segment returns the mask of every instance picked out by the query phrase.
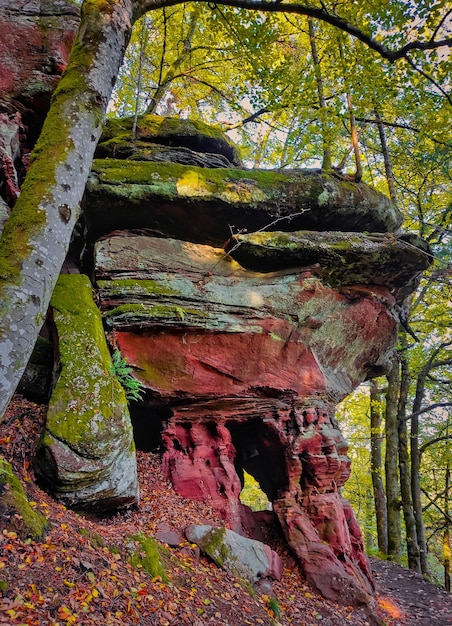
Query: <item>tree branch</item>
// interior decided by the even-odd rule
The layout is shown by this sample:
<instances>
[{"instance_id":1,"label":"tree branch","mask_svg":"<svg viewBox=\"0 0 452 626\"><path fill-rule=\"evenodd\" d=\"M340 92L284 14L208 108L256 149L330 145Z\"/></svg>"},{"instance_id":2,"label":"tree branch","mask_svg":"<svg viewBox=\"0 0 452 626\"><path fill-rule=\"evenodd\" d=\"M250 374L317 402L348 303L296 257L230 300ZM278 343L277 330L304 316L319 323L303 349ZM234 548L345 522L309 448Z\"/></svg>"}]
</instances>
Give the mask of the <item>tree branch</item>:
<instances>
[{"instance_id":1,"label":"tree branch","mask_svg":"<svg viewBox=\"0 0 452 626\"><path fill-rule=\"evenodd\" d=\"M428 51L452 45L452 36L437 41L433 37L428 41L412 41L396 50L392 50L378 41L371 35L366 33L357 26L349 22L335 13L328 11L323 5L321 8L312 6L308 4L286 4L277 0L270 1L264 0L220 0L213 5L229 6L254 11L286 13L308 16L329 24L349 34L362 42L368 47L374 50L382 57L391 63L406 57L409 52L415 50ZM172 6L182 3L184 0L140 0L138 3L142 13L167 6ZM433 33L436 34L445 18L444 17Z\"/></svg>"},{"instance_id":2,"label":"tree branch","mask_svg":"<svg viewBox=\"0 0 452 626\"><path fill-rule=\"evenodd\" d=\"M419 449L419 455L422 456L422 455L428 447L442 441L451 440L452 438L452 434L447 434L449 435L444 435L436 437L424 443Z\"/></svg>"},{"instance_id":3,"label":"tree branch","mask_svg":"<svg viewBox=\"0 0 452 626\"><path fill-rule=\"evenodd\" d=\"M412 61L408 55L405 55L404 57L411 67L425 78L434 85L436 89L438 89L447 100L452 107L452 99L446 91L441 87L437 81L436 81L429 75L421 69Z\"/></svg>"},{"instance_id":4,"label":"tree branch","mask_svg":"<svg viewBox=\"0 0 452 626\"><path fill-rule=\"evenodd\" d=\"M449 407L452 406L452 402L437 402L439 403L434 403L430 405L429 406L414 412L407 416L403 418L403 421L407 421L417 416L428 412L433 410L437 408L445 407Z\"/></svg>"},{"instance_id":5,"label":"tree branch","mask_svg":"<svg viewBox=\"0 0 452 626\"><path fill-rule=\"evenodd\" d=\"M421 129L407 124L395 122L390 122L385 120L381 120L381 122L384 127L405 130L416 133L417 134L421 132ZM376 119L360 117L356 117L356 120L364 124L378 124L378 120ZM444 141L441 141L435 138L429 137L430 140L434 143L451 148L452 144Z\"/></svg>"}]
</instances>

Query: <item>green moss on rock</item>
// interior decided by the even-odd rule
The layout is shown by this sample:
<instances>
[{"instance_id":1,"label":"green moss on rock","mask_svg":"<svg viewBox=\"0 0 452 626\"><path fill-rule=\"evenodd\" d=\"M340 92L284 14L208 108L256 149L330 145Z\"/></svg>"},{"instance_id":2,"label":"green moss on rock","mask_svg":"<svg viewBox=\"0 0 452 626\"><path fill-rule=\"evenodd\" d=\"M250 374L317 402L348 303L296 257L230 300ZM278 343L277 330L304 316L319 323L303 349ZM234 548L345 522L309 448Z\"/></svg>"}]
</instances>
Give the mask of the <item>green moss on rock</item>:
<instances>
[{"instance_id":1,"label":"green moss on rock","mask_svg":"<svg viewBox=\"0 0 452 626\"><path fill-rule=\"evenodd\" d=\"M142 320L149 319L147 320L175 318L179 321L184 321L187 316L205 316L201 310L192 308L184 308L180 306L170 304L166 305L162 304L150 306L142 303L132 303L119 306L105 313L106 320L122 317L131 319L137 317Z\"/></svg>"},{"instance_id":2,"label":"green moss on rock","mask_svg":"<svg viewBox=\"0 0 452 626\"><path fill-rule=\"evenodd\" d=\"M6 460L0 458L0 518L2 521L2 527L15 532L23 539L30 537L36 540L42 539L49 526L46 517L39 512L33 509L29 502L23 486L15 475L11 466Z\"/></svg>"},{"instance_id":3,"label":"green moss on rock","mask_svg":"<svg viewBox=\"0 0 452 626\"><path fill-rule=\"evenodd\" d=\"M167 570L169 563L169 553L161 546L157 540L143 533L138 533L130 538L139 544L139 549L135 551L129 558L129 562L135 567L141 567L152 577L159 577L164 582L168 582L168 577Z\"/></svg>"},{"instance_id":4,"label":"green moss on rock","mask_svg":"<svg viewBox=\"0 0 452 626\"><path fill-rule=\"evenodd\" d=\"M170 296L174 295L178 295L178 292L168 286L162 281L139 279L116 279L113 281L101 280L96 282L99 289L107 289L109 297L116 296L122 296L125 294L128 296L137 295L141 296L164 295Z\"/></svg>"},{"instance_id":5,"label":"green moss on rock","mask_svg":"<svg viewBox=\"0 0 452 626\"><path fill-rule=\"evenodd\" d=\"M68 505L78 508L95 508L99 510L127 505L136 502L138 497L138 488L133 440L133 433L124 390L112 372L112 362L106 340L100 313L93 299L91 283L87 277L82 275L62 275L58 281L51 300L55 324L59 339L61 372L50 399L45 431L38 445L36 467L41 479L55 495Z\"/></svg>"},{"instance_id":6,"label":"green moss on rock","mask_svg":"<svg viewBox=\"0 0 452 626\"><path fill-rule=\"evenodd\" d=\"M111 446L111 436L107 434L116 428L129 430L127 404L123 389L114 375L110 374L112 364L111 357L106 341L101 317L93 298L91 283L85 275L62 275L59 279L51 299L51 304L58 333L61 365L61 373L51 398L46 428L56 438L70 443L71 447L90 456L99 454L99 447Z\"/></svg>"},{"instance_id":7,"label":"green moss on rock","mask_svg":"<svg viewBox=\"0 0 452 626\"><path fill-rule=\"evenodd\" d=\"M232 557L231 551L225 543L226 529L224 528L213 528L199 543L200 548L214 560L220 567L225 568L226 565L229 565Z\"/></svg>"},{"instance_id":8,"label":"green moss on rock","mask_svg":"<svg viewBox=\"0 0 452 626\"><path fill-rule=\"evenodd\" d=\"M225 134L221 128L210 126L198 120L189 120L172 117L164 117L156 115L146 114L137 117L136 138L141 141L159 143L179 147L187 147L204 152L221 154L228 158L233 164L238 165L240 161L239 150L232 140ZM105 144L109 142L122 142L132 141L132 130L134 126L134 117L127 118L107 118L100 142Z\"/></svg>"}]
</instances>

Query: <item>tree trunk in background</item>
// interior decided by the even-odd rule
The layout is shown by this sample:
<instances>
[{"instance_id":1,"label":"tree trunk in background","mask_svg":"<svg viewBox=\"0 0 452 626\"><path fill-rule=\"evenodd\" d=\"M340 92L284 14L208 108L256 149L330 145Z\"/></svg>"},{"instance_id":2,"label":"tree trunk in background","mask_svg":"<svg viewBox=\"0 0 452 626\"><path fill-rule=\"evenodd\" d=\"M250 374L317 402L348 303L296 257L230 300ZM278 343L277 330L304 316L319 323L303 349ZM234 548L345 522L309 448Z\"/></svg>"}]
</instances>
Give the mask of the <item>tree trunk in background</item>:
<instances>
[{"instance_id":1,"label":"tree trunk in background","mask_svg":"<svg viewBox=\"0 0 452 626\"><path fill-rule=\"evenodd\" d=\"M387 181L389 194L392 201L397 207L397 198L395 186L394 178L390 156L388 147L386 139L386 135L382 119L377 109L375 109L375 113L379 134L382 151L384 162L386 179Z\"/></svg>"},{"instance_id":2,"label":"tree trunk in background","mask_svg":"<svg viewBox=\"0 0 452 626\"><path fill-rule=\"evenodd\" d=\"M324 83L318 51L317 49L315 24L312 18L308 17L309 34L312 57L314 73L316 81L318 100L319 98L319 111L322 134L323 154L322 171L327 172L331 172L332 168L331 139L328 124L328 115L324 90Z\"/></svg>"},{"instance_id":3,"label":"tree trunk in background","mask_svg":"<svg viewBox=\"0 0 452 626\"><path fill-rule=\"evenodd\" d=\"M406 334L402 330L401 337L401 344L402 348L400 356L400 384L398 408L398 431L399 449L398 453L399 461L400 487L403 514L405 524L408 564L408 568L421 573L418 542L411 493L411 478L406 415L406 408L407 404L410 380L410 375L407 360L407 345Z\"/></svg>"},{"instance_id":4,"label":"tree trunk in background","mask_svg":"<svg viewBox=\"0 0 452 626\"><path fill-rule=\"evenodd\" d=\"M419 441L419 415L415 415L420 409L424 396L426 371L422 370L417 377L415 397L412 408L410 443L411 457L411 489L413 508L416 524L417 535L420 555L420 564L422 574L427 577L430 575L428 561L427 541L426 541L421 498L420 475L420 463L421 459Z\"/></svg>"},{"instance_id":5,"label":"tree trunk in background","mask_svg":"<svg viewBox=\"0 0 452 626\"><path fill-rule=\"evenodd\" d=\"M164 99L167 93L168 88L173 80L178 75L185 60L190 57L192 42L202 6L199 2L192 15L186 31L183 35L183 46L181 54L169 65L166 58L167 30L167 25L170 18L163 7L164 21L164 33L162 45L162 55L160 61L160 70L158 84L153 94L150 102L145 113L154 114L158 106ZM164 67L167 68L164 74Z\"/></svg>"},{"instance_id":6,"label":"tree trunk in background","mask_svg":"<svg viewBox=\"0 0 452 626\"><path fill-rule=\"evenodd\" d=\"M444 569L444 582L446 591L451 592L450 561L451 554L450 535L449 508L450 482L450 464L448 463L446 468L445 487L445 527L443 539Z\"/></svg>"},{"instance_id":7,"label":"tree trunk in background","mask_svg":"<svg viewBox=\"0 0 452 626\"><path fill-rule=\"evenodd\" d=\"M79 214L79 205L82 198L105 113L130 35L133 22L139 15L139 3L128 0L116 0L108 3L92 0L83 2L80 26L67 67L54 93L50 110L32 157L29 171L14 209L5 226L0 244L0 416L2 416L26 366L46 314L52 292L67 252L72 232Z\"/></svg>"},{"instance_id":8,"label":"tree trunk in background","mask_svg":"<svg viewBox=\"0 0 452 626\"><path fill-rule=\"evenodd\" d=\"M371 437L371 471L375 509L378 543L379 552L384 555L388 555L387 517L386 498L383 481L382 439L383 441L382 425L381 400L381 393L378 388L378 384L375 380L371 380L370 385L370 415Z\"/></svg>"},{"instance_id":9,"label":"tree trunk in background","mask_svg":"<svg viewBox=\"0 0 452 626\"><path fill-rule=\"evenodd\" d=\"M398 406L399 384L399 362L397 353L394 351L393 364L387 377L388 385L386 396L386 412L385 416L386 434L385 472L386 480L387 514L388 546L387 554L390 560L400 563L401 557L400 499L399 495L398 468Z\"/></svg>"}]
</instances>

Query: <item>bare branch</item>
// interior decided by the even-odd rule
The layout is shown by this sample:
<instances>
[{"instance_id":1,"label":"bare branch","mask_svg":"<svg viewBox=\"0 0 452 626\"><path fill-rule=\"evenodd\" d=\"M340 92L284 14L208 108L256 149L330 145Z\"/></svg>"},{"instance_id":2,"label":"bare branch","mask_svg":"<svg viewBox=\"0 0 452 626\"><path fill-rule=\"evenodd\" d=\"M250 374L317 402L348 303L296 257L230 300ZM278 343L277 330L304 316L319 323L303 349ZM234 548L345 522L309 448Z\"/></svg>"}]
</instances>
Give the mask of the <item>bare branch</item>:
<instances>
[{"instance_id":1,"label":"bare branch","mask_svg":"<svg viewBox=\"0 0 452 626\"><path fill-rule=\"evenodd\" d=\"M452 402L437 402L439 403L434 403L417 411L416 411L405 417L400 421L407 421L415 417L420 415L431 411L437 408L445 407L449 407L452 406Z\"/></svg>"},{"instance_id":2,"label":"bare branch","mask_svg":"<svg viewBox=\"0 0 452 626\"><path fill-rule=\"evenodd\" d=\"M442 441L451 440L452 438L452 434L448 434L448 435L439 436L429 440L422 445L419 449L419 455L422 456L422 455L428 447Z\"/></svg>"},{"instance_id":3,"label":"bare branch","mask_svg":"<svg viewBox=\"0 0 452 626\"><path fill-rule=\"evenodd\" d=\"M408 124L395 122L391 122L384 120L380 120L384 127L406 130L417 134L421 132L421 129ZM378 120L370 118L356 117L356 120L364 124L378 124ZM434 143L445 146L451 148L452 144L448 142L441 141L435 138L429 137L430 140Z\"/></svg>"}]
</instances>

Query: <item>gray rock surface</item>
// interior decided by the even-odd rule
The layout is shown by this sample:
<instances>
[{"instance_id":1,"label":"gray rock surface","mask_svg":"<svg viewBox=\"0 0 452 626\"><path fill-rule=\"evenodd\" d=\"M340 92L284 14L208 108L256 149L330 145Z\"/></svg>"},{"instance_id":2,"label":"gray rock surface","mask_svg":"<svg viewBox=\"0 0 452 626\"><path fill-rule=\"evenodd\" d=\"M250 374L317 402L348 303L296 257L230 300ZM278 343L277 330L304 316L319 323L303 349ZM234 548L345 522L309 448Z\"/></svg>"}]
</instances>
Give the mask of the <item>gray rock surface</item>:
<instances>
[{"instance_id":1,"label":"gray rock surface","mask_svg":"<svg viewBox=\"0 0 452 626\"><path fill-rule=\"evenodd\" d=\"M282 575L282 563L278 554L266 545L258 541L246 538L228 529L222 528L217 528L207 525L198 525L192 524L185 529L185 534L188 540L198 545L202 551L212 558L216 564L237 576L244 578L250 582L255 583L264 578L269 578L280 580Z\"/></svg>"}]
</instances>

